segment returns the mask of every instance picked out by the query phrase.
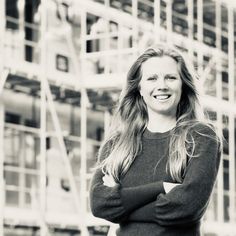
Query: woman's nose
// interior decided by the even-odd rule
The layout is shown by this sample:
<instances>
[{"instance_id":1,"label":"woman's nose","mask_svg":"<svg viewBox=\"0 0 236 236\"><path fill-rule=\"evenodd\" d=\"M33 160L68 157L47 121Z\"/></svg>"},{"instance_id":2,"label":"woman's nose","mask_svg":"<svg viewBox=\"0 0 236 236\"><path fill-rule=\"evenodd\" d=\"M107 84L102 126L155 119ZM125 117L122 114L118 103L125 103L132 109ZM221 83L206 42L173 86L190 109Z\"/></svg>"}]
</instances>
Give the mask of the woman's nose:
<instances>
[{"instance_id":1,"label":"woman's nose","mask_svg":"<svg viewBox=\"0 0 236 236\"><path fill-rule=\"evenodd\" d=\"M159 78L157 82L157 86L159 90L167 89L168 88L165 78L161 77L162 78Z\"/></svg>"}]
</instances>

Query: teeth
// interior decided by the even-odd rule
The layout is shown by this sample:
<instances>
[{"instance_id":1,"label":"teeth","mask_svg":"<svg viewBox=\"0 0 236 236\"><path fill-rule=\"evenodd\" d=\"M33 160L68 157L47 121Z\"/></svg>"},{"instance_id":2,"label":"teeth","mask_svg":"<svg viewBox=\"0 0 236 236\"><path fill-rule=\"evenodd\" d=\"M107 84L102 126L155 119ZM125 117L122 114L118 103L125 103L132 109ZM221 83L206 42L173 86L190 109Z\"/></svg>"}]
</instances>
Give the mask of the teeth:
<instances>
[{"instance_id":1,"label":"teeth","mask_svg":"<svg viewBox=\"0 0 236 236\"><path fill-rule=\"evenodd\" d=\"M154 96L156 99L163 100L167 99L171 96L168 95L156 95Z\"/></svg>"}]
</instances>

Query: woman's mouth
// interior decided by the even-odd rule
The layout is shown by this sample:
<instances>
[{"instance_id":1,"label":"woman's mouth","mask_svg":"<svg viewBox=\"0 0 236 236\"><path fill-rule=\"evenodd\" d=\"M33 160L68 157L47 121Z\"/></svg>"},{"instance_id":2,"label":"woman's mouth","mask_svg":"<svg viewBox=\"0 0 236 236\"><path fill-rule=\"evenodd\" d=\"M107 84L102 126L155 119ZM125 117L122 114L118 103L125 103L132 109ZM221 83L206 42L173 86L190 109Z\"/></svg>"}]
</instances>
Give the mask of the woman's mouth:
<instances>
[{"instance_id":1,"label":"woman's mouth","mask_svg":"<svg viewBox=\"0 0 236 236\"><path fill-rule=\"evenodd\" d=\"M168 99L172 96L167 94L165 95L155 95L153 96L155 99L163 101Z\"/></svg>"}]
</instances>

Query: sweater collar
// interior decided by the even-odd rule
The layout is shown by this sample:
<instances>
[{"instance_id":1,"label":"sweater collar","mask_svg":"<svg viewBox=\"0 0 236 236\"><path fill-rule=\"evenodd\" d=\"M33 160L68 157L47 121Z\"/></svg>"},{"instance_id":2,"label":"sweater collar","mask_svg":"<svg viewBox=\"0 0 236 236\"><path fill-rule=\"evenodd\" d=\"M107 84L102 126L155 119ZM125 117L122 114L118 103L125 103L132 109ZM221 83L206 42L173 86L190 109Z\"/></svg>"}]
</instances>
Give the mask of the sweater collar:
<instances>
[{"instance_id":1,"label":"sweater collar","mask_svg":"<svg viewBox=\"0 0 236 236\"><path fill-rule=\"evenodd\" d=\"M143 137L147 139L160 139L168 137L172 134L175 128L173 128L170 130L163 132L153 132L149 130L146 128L143 134Z\"/></svg>"}]
</instances>

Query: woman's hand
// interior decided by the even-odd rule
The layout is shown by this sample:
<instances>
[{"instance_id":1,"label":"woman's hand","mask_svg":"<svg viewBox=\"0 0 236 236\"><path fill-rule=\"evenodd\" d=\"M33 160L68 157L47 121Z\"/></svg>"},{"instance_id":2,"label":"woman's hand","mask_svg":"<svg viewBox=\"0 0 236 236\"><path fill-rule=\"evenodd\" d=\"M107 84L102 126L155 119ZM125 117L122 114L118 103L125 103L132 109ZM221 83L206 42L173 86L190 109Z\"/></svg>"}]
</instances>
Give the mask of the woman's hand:
<instances>
[{"instance_id":1,"label":"woman's hand","mask_svg":"<svg viewBox=\"0 0 236 236\"><path fill-rule=\"evenodd\" d=\"M168 182L163 182L163 186L164 186L165 193L167 193L173 189L175 187L181 184Z\"/></svg>"},{"instance_id":2,"label":"woman's hand","mask_svg":"<svg viewBox=\"0 0 236 236\"><path fill-rule=\"evenodd\" d=\"M116 184L117 186L117 184L112 176L105 174L107 175L104 175L102 179L103 181L103 185L107 186L108 187L114 187Z\"/></svg>"}]
</instances>

